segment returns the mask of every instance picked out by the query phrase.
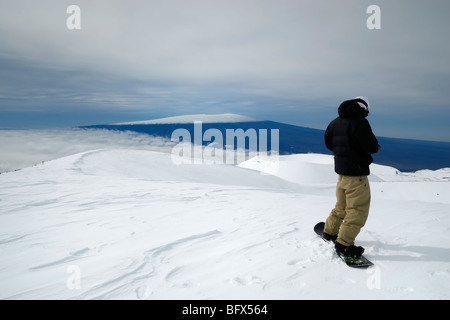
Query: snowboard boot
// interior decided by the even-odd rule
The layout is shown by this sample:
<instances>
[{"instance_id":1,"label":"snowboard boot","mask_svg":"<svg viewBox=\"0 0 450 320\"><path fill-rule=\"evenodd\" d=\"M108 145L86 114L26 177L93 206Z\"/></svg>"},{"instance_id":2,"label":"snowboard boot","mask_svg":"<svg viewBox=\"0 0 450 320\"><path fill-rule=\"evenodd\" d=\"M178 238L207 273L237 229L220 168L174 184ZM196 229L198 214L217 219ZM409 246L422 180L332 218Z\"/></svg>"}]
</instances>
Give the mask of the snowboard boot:
<instances>
[{"instance_id":1,"label":"snowboard boot","mask_svg":"<svg viewBox=\"0 0 450 320\"><path fill-rule=\"evenodd\" d=\"M332 241L334 243L336 242L338 235L331 235L324 232L322 234L323 239L329 242L330 241Z\"/></svg>"},{"instance_id":2,"label":"snowboard boot","mask_svg":"<svg viewBox=\"0 0 450 320\"><path fill-rule=\"evenodd\" d=\"M338 255L353 258L358 258L363 254L364 250L364 248L360 246L350 245L352 246L347 246L343 245L336 241L335 244L335 249Z\"/></svg>"}]
</instances>

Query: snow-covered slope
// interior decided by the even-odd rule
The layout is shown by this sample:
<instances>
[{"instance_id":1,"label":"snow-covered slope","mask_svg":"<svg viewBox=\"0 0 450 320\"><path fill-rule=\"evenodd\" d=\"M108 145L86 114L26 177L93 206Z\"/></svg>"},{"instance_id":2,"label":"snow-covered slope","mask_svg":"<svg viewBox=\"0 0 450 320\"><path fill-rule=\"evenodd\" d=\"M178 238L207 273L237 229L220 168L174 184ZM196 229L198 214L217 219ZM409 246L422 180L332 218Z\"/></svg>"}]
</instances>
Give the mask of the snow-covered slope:
<instances>
[{"instance_id":1,"label":"snow-covered slope","mask_svg":"<svg viewBox=\"0 0 450 320\"><path fill-rule=\"evenodd\" d=\"M417 200L428 202L450 203L450 194L448 188L444 186L448 186L450 181L450 168L446 168L434 171L430 170L421 170L416 172L408 173L401 172L394 168L381 165L373 164L370 166L371 174L368 179L372 182L372 192L378 199L407 200ZM337 180L337 176L334 171L334 163L333 156L318 154L296 154L298 155L282 156L278 158L263 156L259 157L255 157L239 165L239 167L251 169L279 177L287 181L302 185L307 184L319 185L322 184L334 184ZM443 182L447 182L443 186Z\"/></svg>"},{"instance_id":2,"label":"snow-covered slope","mask_svg":"<svg viewBox=\"0 0 450 320\"><path fill-rule=\"evenodd\" d=\"M151 120L117 123L113 123L116 125L129 125L160 124L172 124L189 123L193 123L196 121L200 121L204 123L224 123L245 122L249 122L258 121L255 119L250 117L234 114L228 113L226 114L203 114L187 115L170 117Z\"/></svg>"},{"instance_id":3,"label":"snow-covered slope","mask_svg":"<svg viewBox=\"0 0 450 320\"><path fill-rule=\"evenodd\" d=\"M222 165L174 165L169 154L143 150L114 149L85 152L21 170L0 175L0 298L23 299L324 299L450 299L450 247L448 241L450 221L450 169L406 175L388 167L372 166L372 205L369 220L357 240L376 266L365 270L348 269L334 254L330 245L320 240L312 230L315 223L325 219L335 202L334 191L336 177L332 169L332 158L321 155L299 155L280 157L277 165L271 163L275 158L254 158L238 167ZM273 176L263 172L273 170Z\"/></svg>"}]
</instances>

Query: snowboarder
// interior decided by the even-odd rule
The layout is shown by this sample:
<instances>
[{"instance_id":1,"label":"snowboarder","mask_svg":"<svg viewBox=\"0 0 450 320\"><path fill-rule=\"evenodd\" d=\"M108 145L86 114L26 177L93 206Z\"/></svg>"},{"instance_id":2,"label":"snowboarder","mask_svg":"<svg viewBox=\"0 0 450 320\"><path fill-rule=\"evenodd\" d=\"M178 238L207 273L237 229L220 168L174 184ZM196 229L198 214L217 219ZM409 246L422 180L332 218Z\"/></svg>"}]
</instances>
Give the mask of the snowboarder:
<instances>
[{"instance_id":1,"label":"snowboarder","mask_svg":"<svg viewBox=\"0 0 450 320\"><path fill-rule=\"evenodd\" d=\"M327 219L324 228L323 237L334 242L336 251L340 255L351 257L360 257L364 251L363 247L353 245L355 239L364 225L368 216L371 198L368 177L370 173L369 166L373 160L371 155L380 151L380 146L367 119L370 110L369 101L363 97L353 99L342 102L338 109L339 116L328 125L324 136L326 147L334 153L335 172L339 175L336 190L337 203Z\"/></svg>"}]
</instances>

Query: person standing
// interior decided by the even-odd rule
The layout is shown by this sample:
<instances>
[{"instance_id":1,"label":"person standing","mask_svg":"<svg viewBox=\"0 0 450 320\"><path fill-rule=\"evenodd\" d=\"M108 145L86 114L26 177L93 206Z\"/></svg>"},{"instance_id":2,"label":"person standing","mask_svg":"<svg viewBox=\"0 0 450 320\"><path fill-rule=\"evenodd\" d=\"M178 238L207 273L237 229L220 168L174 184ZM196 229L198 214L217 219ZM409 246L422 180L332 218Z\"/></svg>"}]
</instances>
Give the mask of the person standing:
<instances>
[{"instance_id":1,"label":"person standing","mask_svg":"<svg viewBox=\"0 0 450 320\"><path fill-rule=\"evenodd\" d=\"M337 203L326 220L323 235L324 239L334 242L336 251L339 255L357 258L363 254L365 248L353 244L361 229L365 225L369 212L371 197L368 177L370 173L369 166L373 161L371 154L377 153L380 149L378 141L372 131L370 124L366 118L370 112L370 107L368 99L363 97L358 97L354 99L343 101L338 108L339 116L328 125L324 137L326 147L333 152L334 156L335 171L338 175L338 180L336 188Z\"/></svg>"}]
</instances>

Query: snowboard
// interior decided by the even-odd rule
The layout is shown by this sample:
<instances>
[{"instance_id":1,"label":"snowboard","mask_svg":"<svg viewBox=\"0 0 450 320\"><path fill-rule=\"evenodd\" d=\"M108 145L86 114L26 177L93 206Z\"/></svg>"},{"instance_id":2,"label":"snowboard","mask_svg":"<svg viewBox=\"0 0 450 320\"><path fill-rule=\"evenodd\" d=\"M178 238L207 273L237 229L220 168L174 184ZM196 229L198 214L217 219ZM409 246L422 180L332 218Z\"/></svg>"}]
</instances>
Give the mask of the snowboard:
<instances>
[{"instance_id":1,"label":"snowboard","mask_svg":"<svg viewBox=\"0 0 450 320\"><path fill-rule=\"evenodd\" d=\"M358 258L346 257L348 256L340 255L338 254L342 261L346 263L349 267L358 268L367 268L373 265L374 264L362 255ZM315 225L314 229L315 233L321 237L324 241L329 242L322 237L322 236L325 223L323 222L319 222L319 223Z\"/></svg>"}]
</instances>

